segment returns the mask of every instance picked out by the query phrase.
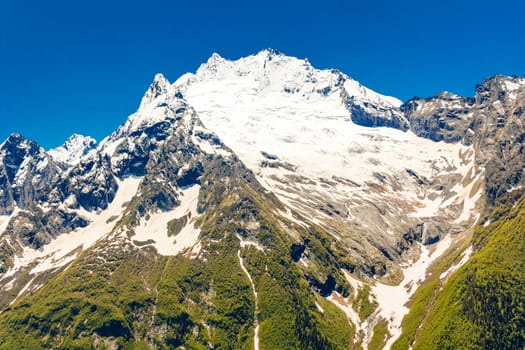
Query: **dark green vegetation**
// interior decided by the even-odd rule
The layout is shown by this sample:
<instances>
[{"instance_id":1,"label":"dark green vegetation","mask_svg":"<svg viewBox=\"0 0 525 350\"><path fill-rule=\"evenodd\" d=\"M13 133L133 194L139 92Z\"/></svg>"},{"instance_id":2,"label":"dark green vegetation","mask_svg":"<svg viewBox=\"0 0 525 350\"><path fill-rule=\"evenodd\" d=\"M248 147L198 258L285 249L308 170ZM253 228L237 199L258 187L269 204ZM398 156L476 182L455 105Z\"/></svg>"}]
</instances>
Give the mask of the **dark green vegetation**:
<instances>
[{"instance_id":1,"label":"dark green vegetation","mask_svg":"<svg viewBox=\"0 0 525 350\"><path fill-rule=\"evenodd\" d=\"M182 228L184 228L186 225L188 221L190 215L189 214L180 218L176 218L172 220L168 223L168 236L175 236L181 232Z\"/></svg>"},{"instance_id":2,"label":"dark green vegetation","mask_svg":"<svg viewBox=\"0 0 525 350\"><path fill-rule=\"evenodd\" d=\"M368 350L378 350L383 349L384 345L386 344L386 340L391 336L388 330L387 322L383 319L375 325L372 338L368 346Z\"/></svg>"},{"instance_id":3,"label":"dark green vegetation","mask_svg":"<svg viewBox=\"0 0 525 350\"><path fill-rule=\"evenodd\" d=\"M439 279L435 277L418 290L412 303L410 314L403 321L403 336L398 340L393 348L398 349L406 349L415 338L414 349L523 349L525 345L525 262L523 258L525 254L525 197L517 201L513 198L508 198L490 214L491 224L486 227L478 226L475 231L473 239L474 252L470 260L455 274L451 276L440 291ZM416 329L422 324L421 330Z\"/></svg>"},{"instance_id":4,"label":"dark green vegetation","mask_svg":"<svg viewBox=\"0 0 525 350\"><path fill-rule=\"evenodd\" d=\"M47 282L35 293L22 297L4 310L0 319L0 349L75 349L98 348L145 349L152 345L158 349L184 347L192 349L253 349L255 300L249 280L241 268L238 255L239 251L258 292L258 313L260 349L348 349L351 337L351 327L343 312L318 295L336 289L346 294L350 288L338 270L345 264L329 236L318 228L304 229L275 215L275 208L280 206L279 202L260 188L252 173L236 160L210 157L197 166L202 167L199 181L201 188L198 206L202 249L198 259L194 259L181 255L174 257L160 256L150 247L135 248L131 242L136 209L144 205L142 198L135 198L111 235L83 253L70 267ZM292 244L299 242L291 237L299 237L309 254L310 267L306 268L293 260L290 251ZM257 241L265 249L259 250L252 246L240 247L240 239ZM174 234L184 225L178 219L170 222ZM317 310L316 301L322 306L323 312ZM142 193L150 193L144 187ZM121 229L129 235L120 234Z\"/></svg>"},{"instance_id":5,"label":"dark green vegetation","mask_svg":"<svg viewBox=\"0 0 525 350\"><path fill-rule=\"evenodd\" d=\"M359 289L356 297L353 303L353 308L358 312L360 320L363 321L371 315L377 307L378 305L376 301L370 299L370 288L367 284L363 288Z\"/></svg>"}]
</instances>

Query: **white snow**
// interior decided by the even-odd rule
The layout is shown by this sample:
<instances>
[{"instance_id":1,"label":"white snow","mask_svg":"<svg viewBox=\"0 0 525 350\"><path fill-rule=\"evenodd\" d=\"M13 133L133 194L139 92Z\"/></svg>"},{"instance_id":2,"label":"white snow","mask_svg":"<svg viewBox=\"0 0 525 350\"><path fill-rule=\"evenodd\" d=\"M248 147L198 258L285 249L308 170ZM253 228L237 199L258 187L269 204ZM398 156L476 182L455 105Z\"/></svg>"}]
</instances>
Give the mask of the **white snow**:
<instances>
[{"instance_id":1,"label":"white snow","mask_svg":"<svg viewBox=\"0 0 525 350\"><path fill-rule=\"evenodd\" d=\"M517 185L519 186L512 186L511 188L507 189L507 193L508 193L519 190L523 189L523 186L521 185Z\"/></svg>"},{"instance_id":2,"label":"white snow","mask_svg":"<svg viewBox=\"0 0 525 350\"><path fill-rule=\"evenodd\" d=\"M245 268L243 260L240 253L240 248L238 251L238 257L241 268L248 278L250 282L254 296L255 302L254 321L255 325L254 332L254 348L255 350L259 350L259 332L258 315L257 317L258 311L258 294L256 290L255 285L251 276L247 269Z\"/></svg>"},{"instance_id":3,"label":"white snow","mask_svg":"<svg viewBox=\"0 0 525 350\"><path fill-rule=\"evenodd\" d=\"M153 240L153 244L159 254L166 255L176 255L185 249L195 247L198 243L200 229L193 226L198 217L197 208L200 185L195 185L182 191L182 194L179 199L181 203L174 209L167 212L159 212L151 214L149 220L141 219L141 223L135 230L134 240L142 242ZM168 222L182 217L190 214L188 222L176 236L168 237ZM192 254L196 253L192 249Z\"/></svg>"},{"instance_id":4,"label":"white snow","mask_svg":"<svg viewBox=\"0 0 525 350\"><path fill-rule=\"evenodd\" d=\"M366 319L362 324L358 312L353 308L352 303L349 297L343 298L339 293L334 291L327 299L343 311L351 322L356 326L356 330L354 338L354 341L357 341L359 337L359 333L367 331L368 323ZM354 278L343 271L348 281L354 286L355 283L359 284L360 282L354 279ZM357 296L357 288L353 288L353 297Z\"/></svg>"},{"instance_id":5,"label":"white snow","mask_svg":"<svg viewBox=\"0 0 525 350\"><path fill-rule=\"evenodd\" d=\"M411 217L420 217L418 218L427 217L432 217L437 215L440 208L442 207L443 199L442 197L437 197L433 200L426 198L419 201L419 206L417 210L413 212L408 214Z\"/></svg>"},{"instance_id":6,"label":"white snow","mask_svg":"<svg viewBox=\"0 0 525 350\"><path fill-rule=\"evenodd\" d=\"M293 216L292 211L288 208L290 207L286 207L285 210L277 210L277 212L278 214L299 225L305 227L307 227L306 223L300 220Z\"/></svg>"},{"instance_id":7,"label":"white snow","mask_svg":"<svg viewBox=\"0 0 525 350\"><path fill-rule=\"evenodd\" d=\"M475 159L473 146L459 148L458 158L453 159L453 163L456 168L456 172L463 175L470 174L470 179L465 179L465 177L450 190L455 195L445 198L437 192L433 192L434 198L419 198L412 193L408 192L405 194L407 198L411 198L414 201L419 203L418 207L415 211L408 214L408 216L421 218L424 217L431 217L439 215L439 211L451 205L462 205L463 209L455 219L455 223L460 223L470 220L475 213L476 205L477 201L481 198L483 191L483 186L479 186L476 193L472 194L474 186L478 185L484 174L483 170L476 172ZM460 155L471 155L467 159L462 160Z\"/></svg>"},{"instance_id":8,"label":"white snow","mask_svg":"<svg viewBox=\"0 0 525 350\"><path fill-rule=\"evenodd\" d=\"M18 293L16 297L11 301L9 305L12 305L25 291L29 288L36 277L35 275L27 284L26 282L26 284Z\"/></svg>"},{"instance_id":9,"label":"white snow","mask_svg":"<svg viewBox=\"0 0 525 350\"><path fill-rule=\"evenodd\" d=\"M517 90L521 88L525 85L525 80L522 80L514 81L506 79L503 83L507 91L511 92Z\"/></svg>"},{"instance_id":10,"label":"white snow","mask_svg":"<svg viewBox=\"0 0 525 350\"><path fill-rule=\"evenodd\" d=\"M428 267L450 247L452 240L448 235L436 244L429 246L420 245L421 253L419 259L403 269L404 276L403 280L399 285L395 286L388 285L377 282L371 288L371 293L370 297L376 300L378 304L378 310L362 323L357 312L353 309L350 297L344 298L335 291L327 299L342 310L356 327L356 335L354 340L357 341L360 333L364 335L363 340L363 347L367 349L367 344L371 339L373 332L373 325L379 318L383 318L388 321L388 329L391 335L383 349L389 349L394 342L401 334L401 322L404 316L408 313L409 309L406 305L420 284L425 280ZM362 288L363 283L355 278L347 272L343 270L344 275L353 288L354 298L357 294L358 289Z\"/></svg>"},{"instance_id":11,"label":"white snow","mask_svg":"<svg viewBox=\"0 0 525 350\"><path fill-rule=\"evenodd\" d=\"M421 254L418 260L403 270L404 276L403 280L399 285L395 286L386 285L378 282L372 288L372 293L374 294L379 305L379 314L384 318L390 322L388 328L392 336L385 345L385 349L389 349L393 342L398 338L401 333L401 322L403 318L409 310L406 304L419 286L421 282L425 280L428 267L450 247L452 240L448 235L439 242L431 246L425 246L421 245Z\"/></svg>"},{"instance_id":12,"label":"white snow","mask_svg":"<svg viewBox=\"0 0 525 350\"><path fill-rule=\"evenodd\" d=\"M204 152L208 154L214 154L221 155L224 157L231 157L232 154L221 147L213 144L211 143L207 140L201 140L194 136L192 136L192 141Z\"/></svg>"},{"instance_id":13,"label":"white snow","mask_svg":"<svg viewBox=\"0 0 525 350\"><path fill-rule=\"evenodd\" d=\"M309 193L315 192L341 203L360 198L369 203L377 201L377 195L366 188L369 182L377 183L376 174L385 174L405 188L382 196L383 200L392 199L394 203L404 202L416 209L407 216L422 217L435 216L445 206L457 203L458 198L446 202L441 193L437 193L430 199L407 173L407 167L419 176L430 180L439 175L454 173L464 174L473 157L465 163L461 155L471 152L471 147L423 139L412 133L390 128L369 128L354 124L341 96L342 91L360 101L394 110L400 105L400 101L378 94L347 77L340 81L341 73L313 68L307 61L285 56L276 56L264 51L259 54L233 61L215 55L194 74L186 74L174 83L173 87L180 90L190 105L194 107L205 126L214 131L225 144L230 147L249 168L255 171L259 181L290 207L303 212L305 203L302 198L292 199L289 188L283 188L282 180L287 174L299 175L315 181L321 178L330 179L334 176L351 181L356 184L324 190L321 182L302 188ZM290 164L295 168L291 171L284 167L262 167L262 162L267 160L261 152L277 156L276 164ZM477 199L463 196L465 207L461 220L470 217ZM207 145L200 145L209 154L215 151ZM324 220L322 212L310 220ZM392 217L398 217L397 208L392 208ZM324 88L329 88L329 94L318 93ZM318 207L317 203L311 203L313 209ZM291 215L282 214L292 220Z\"/></svg>"},{"instance_id":14,"label":"white snow","mask_svg":"<svg viewBox=\"0 0 525 350\"><path fill-rule=\"evenodd\" d=\"M14 179L14 183L18 186L23 186L23 185L27 178L30 170L30 166L32 159L32 157L28 156L26 156L23 160L19 167L17 171Z\"/></svg>"},{"instance_id":15,"label":"white snow","mask_svg":"<svg viewBox=\"0 0 525 350\"><path fill-rule=\"evenodd\" d=\"M11 218L17 215L18 211L19 211L18 207L15 207L15 208L11 214L9 215L4 215L0 216L0 236L2 235L7 228L8 225Z\"/></svg>"},{"instance_id":16,"label":"white snow","mask_svg":"<svg viewBox=\"0 0 525 350\"><path fill-rule=\"evenodd\" d=\"M444 272L440 275L440 279L444 279L451 275L455 272L467 262L470 258L473 252L473 246L469 246L462 254L462 256L461 260L457 263L451 266L448 270Z\"/></svg>"},{"instance_id":17,"label":"white snow","mask_svg":"<svg viewBox=\"0 0 525 350\"><path fill-rule=\"evenodd\" d=\"M256 169L263 158L261 151L277 155L281 161L286 161L299 166L301 171L313 176L330 178L334 175L363 181L371 177L374 172L391 169L401 171L409 164L412 169L421 175L431 175L431 163L442 156L458 164L458 145L439 143L417 137L413 133L387 128L370 128L358 126L349 120L349 112L345 107L339 93L331 93L326 96L315 92L322 87L331 86L335 90L343 88L334 86L334 74L330 71L321 71L305 65L304 61L289 57L275 58L268 62L264 55L259 54L232 62L217 58L210 69L210 64L201 66L195 75L186 75L175 82L174 86L182 90L185 98L196 110L203 123L217 134L225 144L232 148L251 169ZM390 103L390 108L396 108L400 103L352 82L346 84L351 86L351 92L371 101L379 103ZM288 93L283 90L293 85L297 89L297 93ZM374 164L369 163L369 159L378 159Z\"/></svg>"},{"instance_id":18,"label":"white snow","mask_svg":"<svg viewBox=\"0 0 525 350\"><path fill-rule=\"evenodd\" d=\"M240 243L241 248L245 248L251 246L253 246L256 250L260 251L264 251L264 247L261 246L258 242L252 241L244 240L239 236L238 236Z\"/></svg>"},{"instance_id":19,"label":"white snow","mask_svg":"<svg viewBox=\"0 0 525 350\"><path fill-rule=\"evenodd\" d=\"M315 304L318 310L322 313L324 313L324 310L319 303L315 302Z\"/></svg>"},{"instance_id":20,"label":"white snow","mask_svg":"<svg viewBox=\"0 0 525 350\"><path fill-rule=\"evenodd\" d=\"M77 134L73 134L64 144L56 148L49 150L48 153L50 155L56 160L67 164L74 165L78 164L82 160L92 155L95 151L96 140L91 137Z\"/></svg>"},{"instance_id":21,"label":"white snow","mask_svg":"<svg viewBox=\"0 0 525 350\"><path fill-rule=\"evenodd\" d=\"M469 184L462 189L462 191L459 191L459 195L457 201L459 203L463 202L463 209L461 214L455 221L455 223L460 223L469 220L475 212L476 206L477 201L483 196L483 186L479 186L476 192L473 195L472 193L474 186L479 185L479 180L480 182L484 173L475 174L475 177L471 180Z\"/></svg>"}]
</instances>

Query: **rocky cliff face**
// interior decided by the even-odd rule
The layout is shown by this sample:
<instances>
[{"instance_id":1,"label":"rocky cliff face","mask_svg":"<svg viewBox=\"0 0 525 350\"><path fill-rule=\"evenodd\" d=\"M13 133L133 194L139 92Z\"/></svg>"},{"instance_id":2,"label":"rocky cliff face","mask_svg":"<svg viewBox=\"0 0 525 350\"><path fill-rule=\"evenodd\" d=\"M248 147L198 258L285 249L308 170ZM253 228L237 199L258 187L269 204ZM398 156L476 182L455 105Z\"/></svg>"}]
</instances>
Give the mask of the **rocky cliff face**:
<instances>
[{"instance_id":1,"label":"rocky cliff face","mask_svg":"<svg viewBox=\"0 0 525 350\"><path fill-rule=\"evenodd\" d=\"M20 134L12 134L0 147L0 215L7 215L11 214L16 206L24 209L36 202L45 202L49 201L53 186L59 178L60 169L55 163L53 159L39 146L35 142L24 139Z\"/></svg>"},{"instance_id":2,"label":"rocky cliff face","mask_svg":"<svg viewBox=\"0 0 525 350\"><path fill-rule=\"evenodd\" d=\"M525 139L525 130L523 124L525 120L525 78L496 76L486 80L476 88L476 101L474 130L476 135L474 145L477 151L477 164L486 164L486 192L489 203L493 204L508 192L515 190L520 190L523 185L523 170L525 166L524 148L523 143Z\"/></svg>"},{"instance_id":3,"label":"rocky cliff face","mask_svg":"<svg viewBox=\"0 0 525 350\"><path fill-rule=\"evenodd\" d=\"M474 99L460 96L447 92L443 92L433 97L424 99L422 98L414 98L403 104L400 108L405 115L410 124L410 129L418 136L430 139L437 142L442 141L453 143L460 142L466 145L472 144L474 136L473 126L474 122Z\"/></svg>"},{"instance_id":4,"label":"rocky cliff face","mask_svg":"<svg viewBox=\"0 0 525 350\"><path fill-rule=\"evenodd\" d=\"M486 169L485 180L485 192L489 205L493 205L508 192L521 189L524 164L523 151L523 143L525 136L523 127L524 117L525 78L509 77L499 75L488 79L476 87L476 93L474 98L467 98L445 92L427 99L415 98L402 105L401 109L410 123L410 129L419 136L431 139L435 141L443 141L451 143L460 142L466 145L473 145L476 156L476 165Z\"/></svg>"}]
</instances>

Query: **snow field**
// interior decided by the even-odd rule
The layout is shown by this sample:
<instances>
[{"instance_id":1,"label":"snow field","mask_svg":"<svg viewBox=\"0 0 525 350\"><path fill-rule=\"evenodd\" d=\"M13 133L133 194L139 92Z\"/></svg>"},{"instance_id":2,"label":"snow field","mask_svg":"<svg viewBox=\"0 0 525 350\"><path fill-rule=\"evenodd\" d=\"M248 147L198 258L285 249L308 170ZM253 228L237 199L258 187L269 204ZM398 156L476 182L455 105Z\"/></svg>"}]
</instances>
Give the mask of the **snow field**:
<instances>
[{"instance_id":1,"label":"snow field","mask_svg":"<svg viewBox=\"0 0 525 350\"><path fill-rule=\"evenodd\" d=\"M176 255L184 250L188 248L192 248L198 244L200 229L193 227L198 216L197 211L198 198L200 187L199 185L195 185L183 190L180 199L180 205L168 212L159 212L151 214L149 220L141 219L141 223L135 230L135 234L131 239L142 242L150 240L154 241L153 245L159 254L166 255ZM190 216L188 222L176 236L168 237L168 223L174 219L178 219L186 215ZM192 249L192 254L196 253Z\"/></svg>"}]
</instances>

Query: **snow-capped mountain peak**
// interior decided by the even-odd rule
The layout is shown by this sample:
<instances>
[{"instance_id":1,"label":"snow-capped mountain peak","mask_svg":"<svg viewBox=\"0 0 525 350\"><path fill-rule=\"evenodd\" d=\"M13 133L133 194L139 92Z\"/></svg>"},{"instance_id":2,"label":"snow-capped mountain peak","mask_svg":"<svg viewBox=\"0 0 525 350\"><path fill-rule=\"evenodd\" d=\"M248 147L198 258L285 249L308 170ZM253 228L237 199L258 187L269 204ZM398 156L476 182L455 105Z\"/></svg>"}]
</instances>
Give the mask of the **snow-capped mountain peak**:
<instances>
[{"instance_id":1,"label":"snow-capped mountain peak","mask_svg":"<svg viewBox=\"0 0 525 350\"><path fill-rule=\"evenodd\" d=\"M48 154L49 154L57 161L71 165L75 165L77 164L95 150L97 143L95 139L91 137L78 134L74 134L68 138L64 144L56 148L49 150Z\"/></svg>"},{"instance_id":2,"label":"snow-capped mountain peak","mask_svg":"<svg viewBox=\"0 0 525 350\"><path fill-rule=\"evenodd\" d=\"M256 100L281 101L285 105L295 104L310 105L318 105L323 101L334 100L331 105L338 104L347 110L346 114L354 123L366 126L390 126L404 130L408 130L408 123L399 110L402 102L396 98L385 96L365 87L345 74L333 69L316 69L308 60L285 55L277 50L265 49L255 54L235 60L226 59L217 54L213 54L208 60L199 67L195 74L189 73L179 78L173 85L181 90L183 94L192 94L206 95L210 99L209 89L214 90L226 89L232 92L232 103L257 103ZM199 111L193 98L189 102ZM217 98L225 99L226 95L222 93ZM240 101L247 98L251 101Z\"/></svg>"},{"instance_id":3,"label":"snow-capped mountain peak","mask_svg":"<svg viewBox=\"0 0 525 350\"><path fill-rule=\"evenodd\" d=\"M128 120L114 133L120 134L123 133L129 133L154 124L165 119L175 116L179 110L186 109L187 106L179 89L173 85L161 74L157 73L149 87L142 98L140 106L136 112L129 116ZM101 142L100 147L107 148L107 138ZM116 135L110 135L110 139L118 136Z\"/></svg>"},{"instance_id":4,"label":"snow-capped mountain peak","mask_svg":"<svg viewBox=\"0 0 525 350\"><path fill-rule=\"evenodd\" d=\"M169 81L165 78L163 74L157 73L154 77L153 81L146 92L141 101L139 109L141 109L145 106L149 104L157 98L164 95L170 94L174 92L172 87Z\"/></svg>"}]
</instances>

